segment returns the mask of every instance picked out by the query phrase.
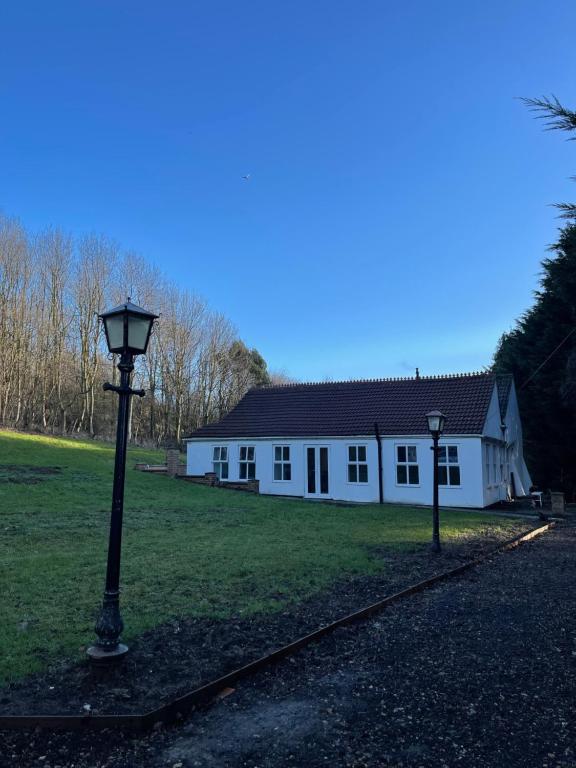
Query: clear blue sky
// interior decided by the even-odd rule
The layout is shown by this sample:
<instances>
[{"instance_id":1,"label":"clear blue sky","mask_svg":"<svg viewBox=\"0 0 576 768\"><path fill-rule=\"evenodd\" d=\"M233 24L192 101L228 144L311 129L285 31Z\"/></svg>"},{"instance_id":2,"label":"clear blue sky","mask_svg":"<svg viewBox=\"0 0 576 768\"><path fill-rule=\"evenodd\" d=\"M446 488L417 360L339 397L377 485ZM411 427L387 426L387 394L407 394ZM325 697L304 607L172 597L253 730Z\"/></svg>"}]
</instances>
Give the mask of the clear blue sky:
<instances>
[{"instance_id":1,"label":"clear blue sky","mask_svg":"<svg viewBox=\"0 0 576 768\"><path fill-rule=\"evenodd\" d=\"M514 97L556 94L567 106L576 107L575 6L574 0L407 0L183 1L118 0L34 2L3 3L1 24L0 208L34 230L53 224L73 233L102 232L161 266L177 282L199 293L235 323L246 342L260 350L271 365L304 380L407 375L418 365L424 374L473 370L489 363L498 337L530 303L542 256L559 226L551 202L575 198L576 146L559 133L548 133Z\"/></svg>"}]
</instances>

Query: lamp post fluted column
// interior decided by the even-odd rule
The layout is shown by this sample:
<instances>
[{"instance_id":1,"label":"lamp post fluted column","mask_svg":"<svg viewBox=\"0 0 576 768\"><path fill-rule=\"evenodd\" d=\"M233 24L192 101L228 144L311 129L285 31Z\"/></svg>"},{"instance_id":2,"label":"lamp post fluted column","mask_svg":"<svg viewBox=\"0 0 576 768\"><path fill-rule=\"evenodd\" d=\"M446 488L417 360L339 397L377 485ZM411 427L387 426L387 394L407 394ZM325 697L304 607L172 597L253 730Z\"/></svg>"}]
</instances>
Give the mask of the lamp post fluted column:
<instances>
[{"instance_id":1,"label":"lamp post fluted column","mask_svg":"<svg viewBox=\"0 0 576 768\"><path fill-rule=\"evenodd\" d=\"M114 661L127 654L128 647L119 641L124 626L120 611L119 594L124 493L126 456L131 395L144 396L144 391L130 389L130 379L134 366L133 354L123 353L117 366L120 372L120 385L117 387L110 384L104 384L104 389L117 392L119 396L114 474L108 553L105 587L102 606L95 628L98 641L87 649L87 654L92 660L97 662Z\"/></svg>"},{"instance_id":2,"label":"lamp post fluted column","mask_svg":"<svg viewBox=\"0 0 576 768\"><path fill-rule=\"evenodd\" d=\"M432 544L431 548L433 553L437 553L441 552L439 525L439 495L438 472L438 454L439 432L432 433L433 444L432 448L433 454L433 521Z\"/></svg>"}]
</instances>

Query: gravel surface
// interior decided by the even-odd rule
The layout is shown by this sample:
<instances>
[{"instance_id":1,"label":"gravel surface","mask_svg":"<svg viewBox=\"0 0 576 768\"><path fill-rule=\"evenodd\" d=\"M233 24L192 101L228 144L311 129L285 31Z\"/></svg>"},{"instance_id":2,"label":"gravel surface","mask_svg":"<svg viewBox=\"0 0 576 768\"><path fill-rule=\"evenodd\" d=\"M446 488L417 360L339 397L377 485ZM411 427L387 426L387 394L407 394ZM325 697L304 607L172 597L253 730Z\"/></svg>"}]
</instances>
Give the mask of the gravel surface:
<instances>
[{"instance_id":1,"label":"gravel surface","mask_svg":"<svg viewBox=\"0 0 576 768\"><path fill-rule=\"evenodd\" d=\"M576 528L563 525L530 543L494 558L465 575L401 602L365 623L340 630L267 671L239 684L236 690L211 709L194 713L185 724L138 739L111 732L104 734L0 734L0 765L72 768L177 768L319 766L392 766L543 767L576 766L575 700L576 666Z\"/></svg>"}]
</instances>

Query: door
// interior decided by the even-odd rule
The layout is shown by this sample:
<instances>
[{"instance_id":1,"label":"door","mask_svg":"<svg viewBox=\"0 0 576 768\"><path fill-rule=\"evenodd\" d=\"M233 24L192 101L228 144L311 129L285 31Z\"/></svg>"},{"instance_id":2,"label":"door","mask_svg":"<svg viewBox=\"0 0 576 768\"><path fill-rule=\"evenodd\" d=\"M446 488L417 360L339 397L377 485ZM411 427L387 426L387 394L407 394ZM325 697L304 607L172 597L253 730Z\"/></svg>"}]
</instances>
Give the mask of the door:
<instances>
[{"instance_id":1,"label":"door","mask_svg":"<svg viewBox=\"0 0 576 768\"><path fill-rule=\"evenodd\" d=\"M310 497L329 497L329 449L325 446L307 446L305 449L306 453L305 462L306 469L305 486L305 496Z\"/></svg>"}]
</instances>

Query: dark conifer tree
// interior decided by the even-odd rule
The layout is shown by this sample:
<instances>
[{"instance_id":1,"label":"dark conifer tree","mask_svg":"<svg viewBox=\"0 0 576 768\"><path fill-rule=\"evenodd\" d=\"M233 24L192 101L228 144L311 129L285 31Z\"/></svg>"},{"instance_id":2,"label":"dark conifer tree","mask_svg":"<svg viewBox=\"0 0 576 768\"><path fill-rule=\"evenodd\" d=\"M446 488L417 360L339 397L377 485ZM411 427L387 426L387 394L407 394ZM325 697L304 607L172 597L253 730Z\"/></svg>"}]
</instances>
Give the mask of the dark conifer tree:
<instances>
[{"instance_id":1,"label":"dark conifer tree","mask_svg":"<svg viewBox=\"0 0 576 768\"><path fill-rule=\"evenodd\" d=\"M542 489L564 490L572 499L576 497L576 222L576 204L559 202L560 216L571 221L560 231L558 240L550 249L552 255L542 262L543 270L534 306L518 320L514 329L501 337L494 359L494 370L502 372L512 372L515 377L523 420L526 458L534 480ZM570 139L576 138L576 112L566 109L556 97L537 99L523 99L524 103L546 121L547 129L574 132Z\"/></svg>"},{"instance_id":2,"label":"dark conifer tree","mask_svg":"<svg viewBox=\"0 0 576 768\"><path fill-rule=\"evenodd\" d=\"M534 306L518 320L515 329L501 337L494 359L495 371L513 373L518 390L520 409L522 414L527 462L535 482L543 489L564 490L572 499L576 494L576 225L571 224L562 230L558 242L551 248L553 255L542 262L543 272Z\"/></svg>"}]
</instances>

